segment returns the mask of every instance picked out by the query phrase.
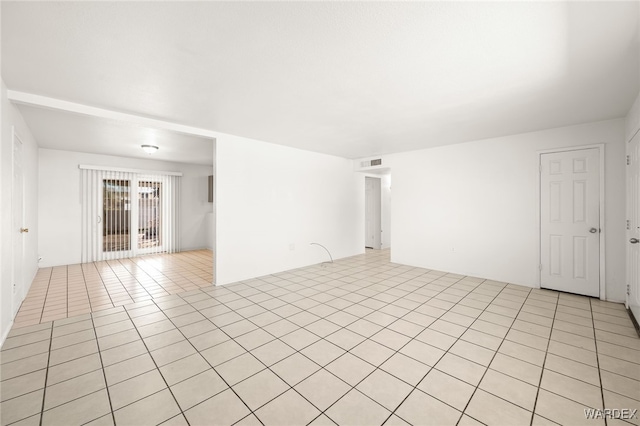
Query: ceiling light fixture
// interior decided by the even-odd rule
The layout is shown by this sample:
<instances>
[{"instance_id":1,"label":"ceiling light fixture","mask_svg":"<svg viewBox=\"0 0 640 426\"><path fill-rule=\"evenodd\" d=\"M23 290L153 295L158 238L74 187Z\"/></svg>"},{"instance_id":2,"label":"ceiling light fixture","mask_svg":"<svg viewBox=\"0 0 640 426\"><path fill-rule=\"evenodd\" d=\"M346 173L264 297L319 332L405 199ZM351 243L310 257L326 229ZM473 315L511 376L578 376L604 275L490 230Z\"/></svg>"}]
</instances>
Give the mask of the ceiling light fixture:
<instances>
[{"instance_id":1,"label":"ceiling light fixture","mask_svg":"<svg viewBox=\"0 0 640 426\"><path fill-rule=\"evenodd\" d=\"M158 146L145 144L143 145L141 145L141 147L146 153L151 154L155 153L159 148Z\"/></svg>"}]
</instances>

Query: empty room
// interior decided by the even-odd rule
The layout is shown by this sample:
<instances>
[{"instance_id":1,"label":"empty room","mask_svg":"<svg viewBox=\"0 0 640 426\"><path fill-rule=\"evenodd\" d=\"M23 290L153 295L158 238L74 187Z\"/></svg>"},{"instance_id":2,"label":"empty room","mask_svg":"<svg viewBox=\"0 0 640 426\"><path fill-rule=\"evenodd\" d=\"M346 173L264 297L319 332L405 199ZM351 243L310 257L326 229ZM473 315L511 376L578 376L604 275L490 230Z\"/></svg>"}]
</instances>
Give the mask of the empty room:
<instances>
[{"instance_id":1,"label":"empty room","mask_svg":"<svg viewBox=\"0 0 640 426\"><path fill-rule=\"evenodd\" d=\"M640 1L428 2L1 1L0 6L0 225L0 425L364 425L640 425Z\"/></svg>"}]
</instances>

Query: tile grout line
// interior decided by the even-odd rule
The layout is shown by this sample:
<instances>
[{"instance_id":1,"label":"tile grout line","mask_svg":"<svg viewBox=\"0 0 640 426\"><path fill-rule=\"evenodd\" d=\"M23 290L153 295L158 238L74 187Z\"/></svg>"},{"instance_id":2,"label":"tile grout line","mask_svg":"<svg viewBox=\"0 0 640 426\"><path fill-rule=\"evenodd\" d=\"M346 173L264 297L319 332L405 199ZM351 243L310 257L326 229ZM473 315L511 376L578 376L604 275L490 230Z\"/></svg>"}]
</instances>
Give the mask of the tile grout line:
<instances>
[{"instance_id":1,"label":"tile grout line","mask_svg":"<svg viewBox=\"0 0 640 426\"><path fill-rule=\"evenodd\" d=\"M104 287L112 307L116 307L115 306L111 297L111 293L109 292L104 280L104 277L100 270L97 266L95 261L91 263L92 265L95 269L98 276L99 277L103 287ZM90 305L92 305L91 303L90 301Z\"/></svg>"},{"instance_id":2,"label":"tile grout line","mask_svg":"<svg viewBox=\"0 0 640 426\"><path fill-rule=\"evenodd\" d=\"M45 379L43 387L43 392L41 408L40 413L39 426L43 426L44 410L46 398L46 394L50 363L51 355L51 348L53 340L53 321L51 324L51 328L49 344L49 352L47 358L47 363L45 375Z\"/></svg>"},{"instance_id":3,"label":"tile grout line","mask_svg":"<svg viewBox=\"0 0 640 426\"><path fill-rule=\"evenodd\" d=\"M533 421L535 417L539 394L540 394L541 384L544 376L546 360L548 355L548 350L551 340L551 333L547 342L547 347L544 354L543 362L541 368L540 376L537 387L536 392L534 403L532 410L533 414L530 422L530 426L533 426ZM553 330L553 326L555 322L556 316L558 311L557 311L560 299L559 295L558 295L554 312L554 315L552 319L551 332L552 334ZM545 418L547 417L541 416Z\"/></svg>"},{"instance_id":4,"label":"tile grout line","mask_svg":"<svg viewBox=\"0 0 640 426\"><path fill-rule=\"evenodd\" d=\"M51 284L51 282L53 275L53 268L52 266L49 276L48 284L47 285L47 289L43 302L42 309L40 317L40 323L42 323L42 320L44 316L44 311L46 306L46 302Z\"/></svg>"},{"instance_id":5,"label":"tile grout line","mask_svg":"<svg viewBox=\"0 0 640 426\"><path fill-rule=\"evenodd\" d=\"M115 410L114 410L109 389L109 384L107 380L104 362L102 356L102 352L100 348L100 342L98 336L96 332L96 328L93 315L90 315L91 322L95 336L98 356L99 356L102 373L110 409L111 413L111 417L114 425L116 425L115 414Z\"/></svg>"},{"instance_id":6,"label":"tile grout line","mask_svg":"<svg viewBox=\"0 0 640 426\"><path fill-rule=\"evenodd\" d=\"M604 385L602 381L602 376L600 366L600 362L598 350L598 345L597 340L595 337L595 320L593 317L593 307L590 299L589 301L590 311L591 312L592 320L594 327L594 340L595 350L596 366L598 373L598 378L600 386L600 392L602 403L602 409L604 410L606 406L604 392ZM609 423L607 417L608 416L603 416L605 424L605 426Z\"/></svg>"}]
</instances>

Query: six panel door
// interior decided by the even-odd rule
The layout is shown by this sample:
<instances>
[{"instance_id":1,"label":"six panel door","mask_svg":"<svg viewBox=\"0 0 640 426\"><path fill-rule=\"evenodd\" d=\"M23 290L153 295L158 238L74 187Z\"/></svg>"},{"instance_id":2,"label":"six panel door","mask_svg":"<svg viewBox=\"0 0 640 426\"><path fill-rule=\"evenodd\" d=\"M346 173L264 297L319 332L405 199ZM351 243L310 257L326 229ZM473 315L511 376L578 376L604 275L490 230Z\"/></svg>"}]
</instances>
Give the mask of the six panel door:
<instances>
[{"instance_id":1,"label":"six panel door","mask_svg":"<svg viewBox=\"0 0 640 426\"><path fill-rule=\"evenodd\" d=\"M600 239L600 203L599 150L595 148L545 154L541 154L541 287L550 289L591 296L598 297L600 285L599 249Z\"/></svg>"}]
</instances>

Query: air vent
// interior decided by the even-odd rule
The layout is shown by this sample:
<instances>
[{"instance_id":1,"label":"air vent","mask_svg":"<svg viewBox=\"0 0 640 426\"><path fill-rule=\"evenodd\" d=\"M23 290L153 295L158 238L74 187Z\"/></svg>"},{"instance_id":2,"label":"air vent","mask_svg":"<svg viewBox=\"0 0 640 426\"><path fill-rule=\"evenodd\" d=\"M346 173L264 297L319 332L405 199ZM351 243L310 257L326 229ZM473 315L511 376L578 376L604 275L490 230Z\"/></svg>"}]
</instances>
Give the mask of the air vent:
<instances>
[{"instance_id":1,"label":"air vent","mask_svg":"<svg viewBox=\"0 0 640 426\"><path fill-rule=\"evenodd\" d=\"M375 159L371 160L361 161L361 167L367 167L378 166L382 165L382 159Z\"/></svg>"}]
</instances>

